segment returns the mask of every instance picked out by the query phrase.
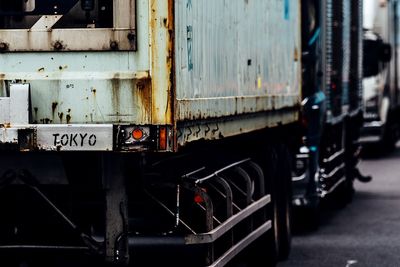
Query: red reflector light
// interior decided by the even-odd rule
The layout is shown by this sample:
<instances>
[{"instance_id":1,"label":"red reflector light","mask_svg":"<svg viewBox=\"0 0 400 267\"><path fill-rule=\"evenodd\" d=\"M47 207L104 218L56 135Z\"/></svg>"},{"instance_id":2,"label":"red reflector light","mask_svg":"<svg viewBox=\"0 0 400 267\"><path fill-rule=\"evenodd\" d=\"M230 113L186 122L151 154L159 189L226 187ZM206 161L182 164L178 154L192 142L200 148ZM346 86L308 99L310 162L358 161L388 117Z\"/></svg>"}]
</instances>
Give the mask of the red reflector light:
<instances>
[{"instance_id":1,"label":"red reflector light","mask_svg":"<svg viewBox=\"0 0 400 267\"><path fill-rule=\"evenodd\" d=\"M200 193L196 193L194 197L194 202L198 204L205 202L204 198L202 197ZM206 193L207 193L207 189L205 188L201 188L201 191L205 192Z\"/></svg>"},{"instance_id":2,"label":"red reflector light","mask_svg":"<svg viewBox=\"0 0 400 267\"><path fill-rule=\"evenodd\" d=\"M159 132L159 149L162 150L166 150L167 148L167 131L166 127L160 127Z\"/></svg>"},{"instance_id":3,"label":"red reflector light","mask_svg":"<svg viewBox=\"0 0 400 267\"><path fill-rule=\"evenodd\" d=\"M205 202L204 201L204 200L200 195L196 194L194 198L194 202L198 204Z\"/></svg>"},{"instance_id":4,"label":"red reflector light","mask_svg":"<svg viewBox=\"0 0 400 267\"><path fill-rule=\"evenodd\" d=\"M138 128L137 128L132 131L132 135L133 139L137 140L141 140L143 138L144 134L142 129Z\"/></svg>"}]
</instances>

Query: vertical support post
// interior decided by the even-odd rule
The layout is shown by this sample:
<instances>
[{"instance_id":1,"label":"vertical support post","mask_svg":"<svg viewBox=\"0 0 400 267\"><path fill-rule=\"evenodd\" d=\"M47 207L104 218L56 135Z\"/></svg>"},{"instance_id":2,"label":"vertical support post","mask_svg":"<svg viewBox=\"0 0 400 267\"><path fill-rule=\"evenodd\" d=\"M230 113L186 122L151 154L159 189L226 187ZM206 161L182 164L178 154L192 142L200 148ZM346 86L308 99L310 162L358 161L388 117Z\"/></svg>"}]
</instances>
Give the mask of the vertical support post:
<instances>
[{"instance_id":1,"label":"vertical support post","mask_svg":"<svg viewBox=\"0 0 400 267\"><path fill-rule=\"evenodd\" d=\"M211 232L214 228L214 209L212 201L210 197L202 188L197 185L194 185L190 183L184 183L183 185L189 190L200 196L203 200L204 201L205 221L205 227L206 225L205 231L206 233ZM207 249L207 253L206 264L207 266L211 265L214 261L215 257L214 252L214 243L209 243Z\"/></svg>"},{"instance_id":2,"label":"vertical support post","mask_svg":"<svg viewBox=\"0 0 400 267\"><path fill-rule=\"evenodd\" d=\"M124 164L124 160L123 155L115 153L103 153L102 158L102 171L105 196L105 260L109 263L127 265L129 261L128 232L128 221L127 194L125 185Z\"/></svg>"}]
</instances>

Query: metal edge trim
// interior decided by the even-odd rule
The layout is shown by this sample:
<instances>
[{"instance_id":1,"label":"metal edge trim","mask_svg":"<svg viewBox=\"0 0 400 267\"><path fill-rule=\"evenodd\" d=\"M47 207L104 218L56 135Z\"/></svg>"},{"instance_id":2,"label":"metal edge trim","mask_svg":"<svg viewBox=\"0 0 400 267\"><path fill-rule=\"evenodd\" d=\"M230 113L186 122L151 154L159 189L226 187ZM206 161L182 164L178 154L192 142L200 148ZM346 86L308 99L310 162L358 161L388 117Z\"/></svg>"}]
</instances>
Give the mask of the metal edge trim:
<instances>
[{"instance_id":1,"label":"metal edge trim","mask_svg":"<svg viewBox=\"0 0 400 267\"><path fill-rule=\"evenodd\" d=\"M267 195L262 198L248 206L247 208L241 211L235 215L231 217L218 227L208 233L204 233L195 235L192 234L185 237L185 244L197 244L212 243L224 234L231 229L237 224L258 210L264 207L271 202L271 195Z\"/></svg>"},{"instance_id":2,"label":"metal edge trim","mask_svg":"<svg viewBox=\"0 0 400 267\"><path fill-rule=\"evenodd\" d=\"M250 234L248 235L239 242L225 253L212 264L206 267L220 267L224 266L252 242L258 238L272 227L271 221L268 221L262 225Z\"/></svg>"}]
</instances>

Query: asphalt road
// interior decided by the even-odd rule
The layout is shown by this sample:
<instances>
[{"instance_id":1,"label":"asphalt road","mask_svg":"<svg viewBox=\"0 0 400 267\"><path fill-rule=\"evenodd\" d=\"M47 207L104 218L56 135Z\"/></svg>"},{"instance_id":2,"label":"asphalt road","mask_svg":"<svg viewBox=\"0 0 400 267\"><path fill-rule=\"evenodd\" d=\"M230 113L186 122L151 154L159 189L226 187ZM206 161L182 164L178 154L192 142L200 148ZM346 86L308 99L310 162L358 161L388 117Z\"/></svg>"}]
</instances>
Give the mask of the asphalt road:
<instances>
[{"instance_id":1,"label":"asphalt road","mask_svg":"<svg viewBox=\"0 0 400 267\"><path fill-rule=\"evenodd\" d=\"M322 213L320 228L315 232L294 235L291 255L286 262L279 263L278 267L342 267L395 267L400 266L400 147L397 150L389 155L379 158L364 159L360 166L361 171L365 174L371 174L374 178L372 182L365 184L355 182L356 192L353 202L341 210L327 211Z\"/></svg>"}]
</instances>

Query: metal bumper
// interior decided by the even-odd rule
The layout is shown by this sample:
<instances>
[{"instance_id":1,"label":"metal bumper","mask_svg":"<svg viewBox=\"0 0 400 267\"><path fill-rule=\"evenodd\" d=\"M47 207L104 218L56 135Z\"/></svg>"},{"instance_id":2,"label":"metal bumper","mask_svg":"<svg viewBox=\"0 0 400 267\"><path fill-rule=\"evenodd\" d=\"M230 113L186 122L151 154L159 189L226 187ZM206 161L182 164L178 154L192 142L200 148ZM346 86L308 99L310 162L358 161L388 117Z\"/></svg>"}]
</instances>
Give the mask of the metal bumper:
<instances>
[{"instance_id":1,"label":"metal bumper","mask_svg":"<svg viewBox=\"0 0 400 267\"><path fill-rule=\"evenodd\" d=\"M374 121L370 122L365 122L361 130L361 135L360 140L359 140L361 144L369 144L378 143L382 141L384 132L385 125L386 124L380 121Z\"/></svg>"},{"instance_id":2,"label":"metal bumper","mask_svg":"<svg viewBox=\"0 0 400 267\"><path fill-rule=\"evenodd\" d=\"M89 124L59 125L28 125L8 127L4 126L0 128L0 145L4 146L15 147L17 150L26 151L40 150L45 151L113 151L113 125L109 124L93 125Z\"/></svg>"}]
</instances>

